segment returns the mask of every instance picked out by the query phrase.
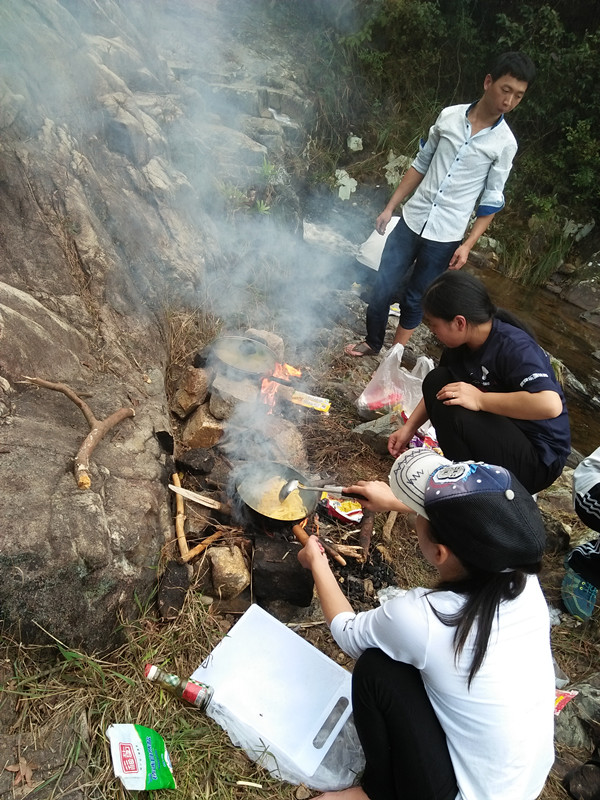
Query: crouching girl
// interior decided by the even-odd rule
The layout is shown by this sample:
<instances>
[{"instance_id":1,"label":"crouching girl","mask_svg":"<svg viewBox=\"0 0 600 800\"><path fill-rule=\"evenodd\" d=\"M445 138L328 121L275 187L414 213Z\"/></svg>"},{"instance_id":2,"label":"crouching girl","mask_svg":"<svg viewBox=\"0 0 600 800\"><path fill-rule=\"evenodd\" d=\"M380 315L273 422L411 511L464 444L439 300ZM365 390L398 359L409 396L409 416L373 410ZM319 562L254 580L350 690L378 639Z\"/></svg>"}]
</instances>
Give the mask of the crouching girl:
<instances>
[{"instance_id":1,"label":"crouching girl","mask_svg":"<svg viewBox=\"0 0 600 800\"><path fill-rule=\"evenodd\" d=\"M549 617L538 579L546 533L534 499L506 469L481 463L452 463L429 450L407 450L395 461L388 482L360 482L347 490L364 494L364 505L373 510L406 510L406 506L417 512L417 536L423 556L439 571L439 584L433 589L415 588L373 610L355 614L341 590L317 539L312 536L298 558L312 572L324 615L339 646L357 660L353 674L353 709L356 728L365 752L366 766L359 786L323 795L324 800L413 800L532 800L540 794L553 761L554 676L549 638Z\"/></svg>"}]
</instances>

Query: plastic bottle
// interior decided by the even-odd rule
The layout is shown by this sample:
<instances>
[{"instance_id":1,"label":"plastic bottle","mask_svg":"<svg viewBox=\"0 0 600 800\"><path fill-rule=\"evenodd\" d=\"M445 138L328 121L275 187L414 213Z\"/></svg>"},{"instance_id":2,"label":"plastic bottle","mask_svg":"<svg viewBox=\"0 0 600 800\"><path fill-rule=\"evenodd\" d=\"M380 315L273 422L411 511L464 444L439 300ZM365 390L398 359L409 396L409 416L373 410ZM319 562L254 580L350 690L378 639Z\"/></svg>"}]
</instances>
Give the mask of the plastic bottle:
<instances>
[{"instance_id":1,"label":"plastic bottle","mask_svg":"<svg viewBox=\"0 0 600 800\"><path fill-rule=\"evenodd\" d=\"M145 675L147 679L158 684L176 696L186 701L200 709L205 709L210 701L213 693L213 687L191 679L183 679L174 674L168 673L151 664L146 664L145 669Z\"/></svg>"}]
</instances>

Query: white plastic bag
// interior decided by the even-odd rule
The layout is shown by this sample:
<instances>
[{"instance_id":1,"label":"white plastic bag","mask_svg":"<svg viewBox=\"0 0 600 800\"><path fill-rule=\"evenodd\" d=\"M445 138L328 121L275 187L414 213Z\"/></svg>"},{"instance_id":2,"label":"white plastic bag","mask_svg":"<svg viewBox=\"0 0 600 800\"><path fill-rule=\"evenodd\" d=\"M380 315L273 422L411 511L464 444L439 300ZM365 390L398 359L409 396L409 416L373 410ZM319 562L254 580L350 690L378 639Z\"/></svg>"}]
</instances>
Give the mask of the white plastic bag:
<instances>
[{"instance_id":1,"label":"white plastic bag","mask_svg":"<svg viewBox=\"0 0 600 800\"><path fill-rule=\"evenodd\" d=\"M353 785L364 766L364 757L351 712L351 674L323 653L256 604L252 604L191 677L210 684L215 691L205 713L226 731L234 745L243 748L249 758L264 767L275 777L293 784L302 783L321 792L343 790Z\"/></svg>"},{"instance_id":2,"label":"white plastic bag","mask_svg":"<svg viewBox=\"0 0 600 800\"><path fill-rule=\"evenodd\" d=\"M385 244L389 235L394 229L400 218L399 216L392 216L383 235L374 230L365 242L360 245L357 252L356 257L358 261L374 270L378 270L381 258Z\"/></svg>"},{"instance_id":3,"label":"white plastic bag","mask_svg":"<svg viewBox=\"0 0 600 800\"><path fill-rule=\"evenodd\" d=\"M415 366L410 372L401 366L404 349L403 344L395 344L385 355L369 383L356 401L359 416L363 419L370 420L393 411L402 412L409 416L422 398L422 382L424 377L434 366L433 360L425 356L419 357Z\"/></svg>"}]
</instances>

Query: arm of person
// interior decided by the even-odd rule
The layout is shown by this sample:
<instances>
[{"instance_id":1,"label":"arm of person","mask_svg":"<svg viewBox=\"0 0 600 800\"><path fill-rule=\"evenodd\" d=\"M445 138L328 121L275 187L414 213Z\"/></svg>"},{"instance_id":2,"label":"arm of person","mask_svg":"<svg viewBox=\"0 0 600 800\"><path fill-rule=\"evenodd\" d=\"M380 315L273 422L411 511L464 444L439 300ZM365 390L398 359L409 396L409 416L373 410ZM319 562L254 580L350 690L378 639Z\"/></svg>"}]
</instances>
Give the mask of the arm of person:
<instances>
[{"instance_id":1,"label":"arm of person","mask_svg":"<svg viewBox=\"0 0 600 800\"><path fill-rule=\"evenodd\" d=\"M509 175L516 150L516 143L511 143L504 147L490 167L476 213L476 219L466 239L457 249L450 260L449 269L458 270L466 263L469 253L491 223L496 213L504 207L504 186Z\"/></svg>"},{"instance_id":2,"label":"arm of person","mask_svg":"<svg viewBox=\"0 0 600 800\"><path fill-rule=\"evenodd\" d=\"M411 166L405 173L385 208L381 214L377 217L376 224L376 229L379 234L383 235L394 211L398 205L410 195L417 187L423 179L424 175Z\"/></svg>"},{"instance_id":3,"label":"arm of person","mask_svg":"<svg viewBox=\"0 0 600 800\"><path fill-rule=\"evenodd\" d=\"M403 426L390 435L388 442L388 450L395 459L403 452L408 449L409 443L418 430L428 419L428 415L424 399L421 399L416 407Z\"/></svg>"},{"instance_id":4,"label":"arm of person","mask_svg":"<svg viewBox=\"0 0 600 800\"><path fill-rule=\"evenodd\" d=\"M330 625L335 616L344 612L354 613L352 607L343 593L331 569L328 559L322 546L316 536L311 535L307 543L298 554L298 558L302 566L311 571L326 622Z\"/></svg>"},{"instance_id":5,"label":"arm of person","mask_svg":"<svg viewBox=\"0 0 600 800\"><path fill-rule=\"evenodd\" d=\"M363 507L375 512L384 511L398 511L406 514L412 510L396 498L387 482L381 481L358 481L357 483L345 488L346 492L361 495L364 499L358 498Z\"/></svg>"},{"instance_id":6,"label":"arm of person","mask_svg":"<svg viewBox=\"0 0 600 800\"><path fill-rule=\"evenodd\" d=\"M395 659L403 661L421 669L425 665L429 639L428 602L410 592L404 597L397 597L376 608L356 614L341 589L317 537L310 536L307 543L299 553L298 558L303 567L311 570L325 619L338 645L351 657L358 658L366 648L379 648Z\"/></svg>"},{"instance_id":7,"label":"arm of person","mask_svg":"<svg viewBox=\"0 0 600 800\"><path fill-rule=\"evenodd\" d=\"M455 251L449 263L449 270L459 270L464 266L472 249L478 240L488 228L496 213L492 213L487 215L477 217L466 239Z\"/></svg>"},{"instance_id":8,"label":"arm of person","mask_svg":"<svg viewBox=\"0 0 600 800\"><path fill-rule=\"evenodd\" d=\"M471 384L464 382L453 382L443 387L437 395L437 399L441 400L446 405L458 405L473 411L482 411L522 420L536 420L557 418L562 412L563 406L559 393L551 390L544 390L537 392L519 391L502 393L494 392L484 392Z\"/></svg>"}]
</instances>

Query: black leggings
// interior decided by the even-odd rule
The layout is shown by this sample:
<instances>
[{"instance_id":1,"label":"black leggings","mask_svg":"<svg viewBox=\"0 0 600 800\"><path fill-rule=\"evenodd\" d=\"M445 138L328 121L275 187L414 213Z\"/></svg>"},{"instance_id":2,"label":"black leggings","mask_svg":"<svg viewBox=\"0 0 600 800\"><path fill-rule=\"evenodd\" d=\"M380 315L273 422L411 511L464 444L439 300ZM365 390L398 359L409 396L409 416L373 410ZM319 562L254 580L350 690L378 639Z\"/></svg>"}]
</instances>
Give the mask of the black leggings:
<instances>
[{"instance_id":1,"label":"black leggings","mask_svg":"<svg viewBox=\"0 0 600 800\"><path fill-rule=\"evenodd\" d=\"M423 395L429 418L436 431L437 439L445 457L454 461L480 461L504 467L512 472L526 489L533 494L545 489L555 481L562 469L558 463L549 466L543 463L536 448L513 420L504 416L483 411L472 411L457 405L447 405L436 399L436 395L444 385L455 381L450 371L443 367L438 367L427 374L423 382Z\"/></svg>"},{"instance_id":2,"label":"black leggings","mask_svg":"<svg viewBox=\"0 0 600 800\"><path fill-rule=\"evenodd\" d=\"M366 763L361 785L370 800L455 800L458 790L445 736L424 688L420 673L415 667L394 660L378 649L368 649L360 656L353 671L352 686L353 713L357 732L364 750Z\"/></svg>"}]
</instances>

